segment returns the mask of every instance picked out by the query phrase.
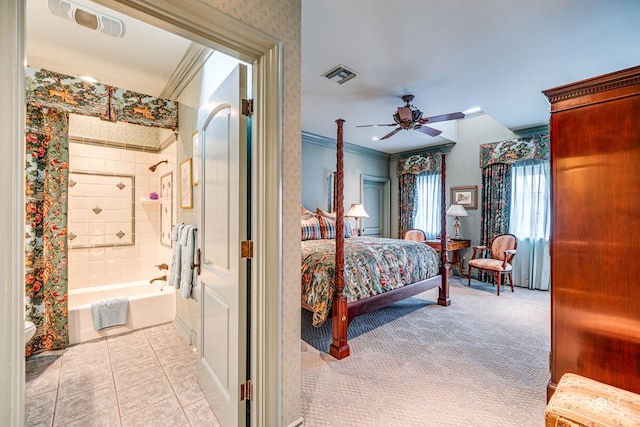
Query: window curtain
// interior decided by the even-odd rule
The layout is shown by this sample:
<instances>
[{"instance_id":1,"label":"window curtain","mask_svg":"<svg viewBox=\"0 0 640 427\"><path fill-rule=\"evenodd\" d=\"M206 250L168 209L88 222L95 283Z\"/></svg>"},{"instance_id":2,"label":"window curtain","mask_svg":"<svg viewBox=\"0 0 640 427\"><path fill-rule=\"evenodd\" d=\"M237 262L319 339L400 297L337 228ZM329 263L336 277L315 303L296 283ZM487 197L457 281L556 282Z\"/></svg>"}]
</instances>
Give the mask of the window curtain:
<instances>
[{"instance_id":1,"label":"window curtain","mask_svg":"<svg viewBox=\"0 0 640 427\"><path fill-rule=\"evenodd\" d=\"M511 201L510 232L518 237L517 253L513 261L513 275L514 283L530 289L549 290L550 284L550 264L549 247L550 225L550 161L529 160L516 163L512 170L513 187Z\"/></svg>"},{"instance_id":2,"label":"window curtain","mask_svg":"<svg viewBox=\"0 0 640 427\"><path fill-rule=\"evenodd\" d=\"M440 234L441 229L440 218L441 186L441 173L427 172L417 175L416 183L416 207L414 219L414 227L425 232L427 239L433 239Z\"/></svg>"},{"instance_id":3,"label":"window curtain","mask_svg":"<svg viewBox=\"0 0 640 427\"><path fill-rule=\"evenodd\" d=\"M418 195L417 183L418 179L417 176L425 174L441 174L443 153L439 152L431 152L398 159L397 166L397 174L399 182L398 229L399 238L403 238L405 233L410 229L415 228L415 220L418 207L417 203Z\"/></svg>"},{"instance_id":4,"label":"window curtain","mask_svg":"<svg viewBox=\"0 0 640 427\"><path fill-rule=\"evenodd\" d=\"M481 245L489 245L495 236L508 232L511 203L511 170L512 166L504 163L497 163L488 166L483 169L481 223ZM479 271L478 276L478 280L486 280L492 276L483 271Z\"/></svg>"},{"instance_id":5,"label":"window curtain","mask_svg":"<svg viewBox=\"0 0 640 427\"><path fill-rule=\"evenodd\" d=\"M38 107L28 104L26 116L26 155L25 264L26 269L25 288L26 318L34 322L37 328L35 336L27 343L25 351L27 356L43 351L61 349L68 344L67 273L67 185L69 171L68 114L52 109Z\"/></svg>"},{"instance_id":6,"label":"window curtain","mask_svg":"<svg viewBox=\"0 0 640 427\"><path fill-rule=\"evenodd\" d=\"M415 174L402 174L399 178L399 204L398 208L399 212L398 217L398 221L399 225L398 230L399 234L398 238L402 239L407 230L414 228L414 220L416 209L414 201L416 200L416 181L417 179Z\"/></svg>"}]
</instances>

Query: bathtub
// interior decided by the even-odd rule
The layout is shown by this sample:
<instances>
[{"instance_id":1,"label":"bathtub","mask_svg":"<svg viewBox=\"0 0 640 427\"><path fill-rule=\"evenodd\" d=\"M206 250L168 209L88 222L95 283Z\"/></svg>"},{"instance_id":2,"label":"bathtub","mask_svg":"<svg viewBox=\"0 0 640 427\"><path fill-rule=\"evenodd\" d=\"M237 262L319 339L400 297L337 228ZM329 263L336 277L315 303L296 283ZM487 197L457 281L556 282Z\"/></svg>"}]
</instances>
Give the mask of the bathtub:
<instances>
[{"instance_id":1,"label":"bathtub","mask_svg":"<svg viewBox=\"0 0 640 427\"><path fill-rule=\"evenodd\" d=\"M166 285L165 281L157 281L150 285L148 281L139 281L126 283L101 286L72 290L68 294L68 328L70 345L91 340L102 337L120 334L138 329L173 321L175 314L175 290L173 286ZM91 313L91 303L99 300L116 297L117 296L128 296L129 300L127 322L126 324L103 329L99 331L94 331Z\"/></svg>"}]
</instances>

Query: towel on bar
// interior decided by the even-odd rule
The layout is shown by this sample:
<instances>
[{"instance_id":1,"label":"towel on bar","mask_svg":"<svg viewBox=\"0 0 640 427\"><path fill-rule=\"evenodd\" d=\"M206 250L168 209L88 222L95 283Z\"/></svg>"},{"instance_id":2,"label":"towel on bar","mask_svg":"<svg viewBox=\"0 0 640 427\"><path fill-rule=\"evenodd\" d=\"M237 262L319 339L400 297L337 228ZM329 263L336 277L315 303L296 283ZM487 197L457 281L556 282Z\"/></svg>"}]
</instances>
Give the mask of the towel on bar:
<instances>
[{"instance_id":1,"label":"towel on bar","mask_svg":"<svg viewBox=\"0 0 640 427\"><path fill-rule=\"evenodd\" d=\"M125 324L127 322L128 306L128 297L124 296L121 296L97 301L91 303L91 310L94 330L98 331L104 328Z\"/></svg>"},{"instance_id":2,"label":"towel on bar","mask_svg":"<svg viewBox=\"0 0 640 427\"><path fill-rule=\"evenodd\" d=\"M196 269L191 269L191 263L195 263L195 256L197 236L197 228L192 225L185 225L182 231L180 242L182 249L182 269L180 279L180 287L183 298L188 299L193 297L193 292L194 286L197 282L197 274Z\"/></svg>"},{"instance_id":3,"label":"towel on bar","mask_svg":"<svg viewBox=\"0 0 640 427\"><path fill-rule=\"evenodd\" d=\"M180 239L182 231L184 227L184 223L179 223L174 225L172 229L170 238L173 242L173 248L170 271L169 277L168 284L176 287L177 288L180 284L180 280L182 264L181 262L182 248L180 243Z\"/></svg>"}]
</instances>

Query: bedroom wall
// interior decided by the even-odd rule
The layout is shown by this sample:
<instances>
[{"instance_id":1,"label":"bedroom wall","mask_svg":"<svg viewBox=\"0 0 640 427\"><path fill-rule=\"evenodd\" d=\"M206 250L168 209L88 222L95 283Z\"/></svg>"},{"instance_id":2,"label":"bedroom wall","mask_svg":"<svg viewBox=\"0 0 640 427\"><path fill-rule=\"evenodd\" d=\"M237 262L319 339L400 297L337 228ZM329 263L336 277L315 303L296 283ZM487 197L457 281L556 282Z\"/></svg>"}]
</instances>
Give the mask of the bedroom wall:
<instances>
[{"instance_id":1,"label":"bedroom wall","mask_svg":"<svg viewBox=\"0 0 640 427\"><path fill-rule=\"evenodd\" d=\"M327 211L329 195L328 177L336 168L336 140L302 132L302 205L314 212L317 206ZM378 151L361 147L344 142L344 202L345 212L354 203L360 202L360 187L361 175L368 175L385 178L389 178L389 155Z\"/></svg>"}]
</instances>

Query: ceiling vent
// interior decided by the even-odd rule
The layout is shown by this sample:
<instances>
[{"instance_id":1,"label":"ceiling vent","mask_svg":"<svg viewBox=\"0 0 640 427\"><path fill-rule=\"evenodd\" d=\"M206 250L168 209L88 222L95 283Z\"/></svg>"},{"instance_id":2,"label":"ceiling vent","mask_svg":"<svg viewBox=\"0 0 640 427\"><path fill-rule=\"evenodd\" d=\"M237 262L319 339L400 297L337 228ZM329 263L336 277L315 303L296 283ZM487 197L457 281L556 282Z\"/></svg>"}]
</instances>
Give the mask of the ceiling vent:
<instances>
[{"instance_id":1,"label":"ceiling vent","mask_svg":"<svg viewBox=\"0 0 640 427\"><path fill-rule=\"evenodd\" d=\"M342 84L356 77L356 73L352 70L349 69L343 65L339 65L322 75L330 80L336 80L338 84Z\"/></svg>"},{"instance_id":2,"label":"ceiling vent","mask_svg":"<svg viewBox=\"0 0 640 427\"><path fill-rule=\"evenodd\" d=\"M82 26L120 39L124 34L124 23L119 19L95 11L67 0L48 0L48 7L51 13L54 15Z\"/></svg>"}]
</instances>

